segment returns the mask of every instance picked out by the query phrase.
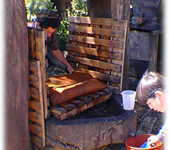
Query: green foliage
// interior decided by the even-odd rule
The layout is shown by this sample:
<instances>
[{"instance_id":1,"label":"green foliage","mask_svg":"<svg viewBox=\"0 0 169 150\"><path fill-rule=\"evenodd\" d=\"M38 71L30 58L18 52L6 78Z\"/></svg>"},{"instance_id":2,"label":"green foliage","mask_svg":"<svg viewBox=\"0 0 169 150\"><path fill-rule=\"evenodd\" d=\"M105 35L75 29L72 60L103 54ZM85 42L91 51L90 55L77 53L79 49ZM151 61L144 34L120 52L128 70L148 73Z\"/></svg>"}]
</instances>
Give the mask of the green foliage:
<instances>
[{"instance_id":1,"label":"green foliage","mask_svg":"<svg viewBox=\"0 0 169 150\"><path fill-rule=\"evenodd\" d=\"M69 33L67 27L69 24L68 20L66 18L65 20L60 22L60 25L57 29L58 38L59 44L61 47L61 49L66 49L66 45L68 41L68 35Z\"/></svg>"},{"instance_id":2,"label":"green foliage","mask_svg":"<svg viewBox=\"0 0 169 150\"><path fill-rule=\"evenodd\" d=\"M72 6L73 7L68 10L69 15L74 16L78 16L87 15L87 3L86 5L87 0L72 0L71 4Z\"/></svg>"},{"instance_id":3,"label":"green foliage","mask_svg":"<svg viewBox=\"0 0 169 150\"><path fill-rule=\"evenodd\" d=\"M51 0L25 0L25 4L27 12L27 19L30 20L36 17L36 14L42 11L54 10L53 9L53 3L49 1Z\"/></svg>"}]
</instances>

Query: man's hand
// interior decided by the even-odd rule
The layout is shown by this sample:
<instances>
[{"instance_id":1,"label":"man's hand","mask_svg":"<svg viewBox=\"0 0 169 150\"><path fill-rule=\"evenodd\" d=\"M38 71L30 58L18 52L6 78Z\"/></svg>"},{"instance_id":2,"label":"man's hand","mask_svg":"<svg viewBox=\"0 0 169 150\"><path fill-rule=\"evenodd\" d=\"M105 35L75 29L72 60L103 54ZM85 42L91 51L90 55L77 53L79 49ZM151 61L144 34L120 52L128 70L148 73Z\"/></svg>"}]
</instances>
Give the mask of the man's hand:
<instances>
[{"instance_id":1,"label":"man's hand","mask_svg":"<svg viewBox=\"0 0 169 150\"><path fill-rule=\"evenodd\" d=\"M157 142L159 141L159 137L156 135L152 135L154 136L150 136L147 140L147 143L151 146Z\"/></svg>"},{"instance_id":2,"label":"man's hand","mask_svg":"<svg viewBox=\"0 0 169 150\"><path fill-rule=\"evenodd\" d=\"M70 74L71 74L75 71L71 65L68 65L67 69Z\"/></svg>"}]
</instances>

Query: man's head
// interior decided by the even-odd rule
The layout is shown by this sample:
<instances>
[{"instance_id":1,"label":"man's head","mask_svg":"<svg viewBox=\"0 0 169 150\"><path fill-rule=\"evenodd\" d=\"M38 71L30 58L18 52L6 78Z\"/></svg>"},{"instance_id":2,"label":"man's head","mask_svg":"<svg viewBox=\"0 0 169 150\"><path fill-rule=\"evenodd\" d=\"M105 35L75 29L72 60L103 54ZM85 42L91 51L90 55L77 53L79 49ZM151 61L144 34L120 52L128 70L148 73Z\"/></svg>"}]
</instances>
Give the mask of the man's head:
<instances>
[{"instance_id":1,"label":"man's head","mask_svg":"<svg viewBox=\"0 0 169 150\"><path fill-rule=\"evenodd\" d=\"M59 21L57 19L51 18L43 18L43 19L39 21L41 29L45 30L47 34L48 38L49 37L51 36L53 32L55 32L56 29L59 25Z\"/></svg>"},{"instance_id":2,"label":"man's head","mask_svg":"<svg viewBox=\"0 0 169 150\"><path fill-rule=\"evenodd\" d=\"M152 109L156 111L163 112L165 111L165 107L164 100L165 102L164 93L164 85L165 81L164 76L161 75L161 74L154 72L146 72L143 76L139 82L139 83L136 90L136 99L138 103L138 104L143 105L147 105Z\"/></svg>"}]
</instances>

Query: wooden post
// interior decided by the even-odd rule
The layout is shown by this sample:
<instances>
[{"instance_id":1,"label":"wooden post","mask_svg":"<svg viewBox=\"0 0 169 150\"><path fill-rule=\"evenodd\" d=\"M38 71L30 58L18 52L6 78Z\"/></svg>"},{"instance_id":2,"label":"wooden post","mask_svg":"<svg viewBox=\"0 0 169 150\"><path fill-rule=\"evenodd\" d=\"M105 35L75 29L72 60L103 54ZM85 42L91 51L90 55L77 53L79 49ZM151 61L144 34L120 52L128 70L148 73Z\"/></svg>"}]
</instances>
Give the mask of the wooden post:
<instances>
[{"instance_id":1,"label":"wooden post","mask_svg":"<svg viewBox=\"0 0 169 150\"><path fill-rule=\"evenodd\" d=\"M30 148L28 122L28 111L29 85L28 78L29 80L28 74L29 76L28 67L28 38L27 31L26 16L26 12L25 5L23 0L19 0L15 1L11 0L5 0L5 11L6 9L5 18L6 40L6 62L5 71L6 75L5 90L6 94L5 105L5 131L6 129L5 138L5 150L29 150Z\"/></svg>"}]
</instances>

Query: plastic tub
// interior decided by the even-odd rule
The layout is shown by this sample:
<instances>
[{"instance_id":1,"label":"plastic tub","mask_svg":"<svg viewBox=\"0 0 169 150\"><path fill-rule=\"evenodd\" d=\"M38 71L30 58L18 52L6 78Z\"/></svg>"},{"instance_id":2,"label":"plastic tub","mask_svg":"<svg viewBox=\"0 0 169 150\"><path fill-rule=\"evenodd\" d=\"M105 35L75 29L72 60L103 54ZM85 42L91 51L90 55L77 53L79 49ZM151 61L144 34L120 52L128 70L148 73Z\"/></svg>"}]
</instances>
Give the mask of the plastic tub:
<instances>
[{"instance_id":1,"label":"plastic tub","mask_svg":"<svg viewBox=\"0 0 169 150\"><path fill-rule=\"evenodd\" d=\"M123 104L123 109L128 110L133 110L134 109L135 101L135 91L130 90L126 90L121 92Z\"/></svg>"},{"instance_id":2,"label":"plastic tub","mask_svg":"<svg viewBox=\"0 0 169 150\"><path fill-rule=\"evenodd\" d=\"M149 148L140 148L141 145L145 142L146 142L148 137L152 135L148 134L150 135L146 134L141 134L143 135L138 135L135 137L131 137L127 138L126 143L125 141L126 150L144 150L142 149L149 150L163 150L163 146L162 142L159 141L155 144L156 146Z\"/></svg>"}]
</instances>

